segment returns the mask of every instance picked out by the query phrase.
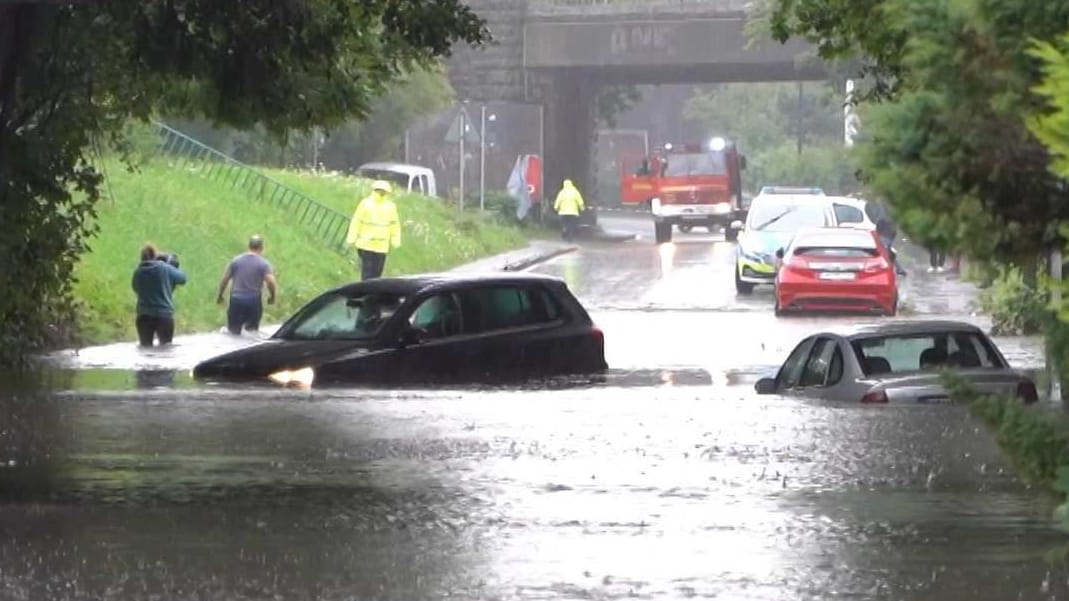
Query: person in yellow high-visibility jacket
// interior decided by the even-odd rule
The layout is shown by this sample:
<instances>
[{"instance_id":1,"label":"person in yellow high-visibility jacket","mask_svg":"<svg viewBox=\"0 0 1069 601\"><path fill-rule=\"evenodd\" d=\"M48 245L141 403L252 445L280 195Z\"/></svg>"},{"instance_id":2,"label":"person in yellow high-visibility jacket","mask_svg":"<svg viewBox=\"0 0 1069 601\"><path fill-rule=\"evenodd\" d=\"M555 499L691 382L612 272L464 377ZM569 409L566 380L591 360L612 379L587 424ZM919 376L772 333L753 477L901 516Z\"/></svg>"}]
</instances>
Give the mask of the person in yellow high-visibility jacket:
<instances>
[{"instance_id":1,"label":"person in yellow high-visibility jacket","mask_svg":"<svg viewBox=\"0 0 1069 601\"><path fill-rule=\"evenodd\" d=\"M399 247L401 243L401 229L396 205L390 197L391 188L387 181L378 180L372 183L372 192L359 203L350 222L346 240L347 245L355 247L361 260L361 280L367 280L381 277L387 256L391 249Z\"/></svg>"},{"instance_id":2,"label":"person in yellow high-visibility jacket","mask_svg":"<svg viewBox=\"0 0 1069 601\"><path fill-rule=\"evenodd\" d=\"M554 204L554 209L560 217L562 222L562 239L569 242L573 239L579 216L584 209L584 201L579 191L570 179L565 179L561 189L557 195Z\"/></svg>"}]
</instances>

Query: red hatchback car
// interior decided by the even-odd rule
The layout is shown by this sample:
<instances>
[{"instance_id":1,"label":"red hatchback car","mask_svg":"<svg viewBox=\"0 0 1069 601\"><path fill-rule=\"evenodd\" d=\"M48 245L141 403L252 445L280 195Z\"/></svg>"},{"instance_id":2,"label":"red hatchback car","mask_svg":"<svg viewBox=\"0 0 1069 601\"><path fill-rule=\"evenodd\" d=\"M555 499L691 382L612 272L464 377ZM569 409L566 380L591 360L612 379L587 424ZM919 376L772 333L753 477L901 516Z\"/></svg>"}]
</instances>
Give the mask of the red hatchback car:
<instances>
[{"instance_id":1,"label":"red hatchback car","mask_svg":"<svg viewBox=\"0 0 1069 601\"><path fill-rule=\"evenodd\" d=\"M776 254L780 260L775 281L775 315L793 312L827 311L849 313L875 313L892 316L896 314L898 299L897 277L891 253L873 231L848 228L817 228L798 231L786 249L780 249Z\"/></svg>"}]
</instances>

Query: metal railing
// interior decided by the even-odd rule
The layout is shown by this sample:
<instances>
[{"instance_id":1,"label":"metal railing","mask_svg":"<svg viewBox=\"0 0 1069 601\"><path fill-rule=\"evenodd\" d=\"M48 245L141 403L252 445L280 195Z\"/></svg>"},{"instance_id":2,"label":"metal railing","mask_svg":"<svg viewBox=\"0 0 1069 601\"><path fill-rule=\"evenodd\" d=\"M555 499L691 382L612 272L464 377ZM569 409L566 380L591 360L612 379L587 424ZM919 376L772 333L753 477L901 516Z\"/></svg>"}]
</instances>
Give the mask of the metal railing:
<instances>
[{"instance_id":1,"label":"metal railing","mask_svg":"<svg viewBox=\"0 0 1069 601\"><path fill-rule=\"evenodd\" d=\"M175 157L180 161L176 166L180 168L196 166L203 176L230 185L230 189L241 189L269 205L288 211L296 217L296 222L310 229L330 246L343 250L350 219L345 215L229 156L196 140L164 123L154 122L160 137L160 152Z\"/></svg>"},{"instance_id":2,"label":"metal railing","mask_svg":"<svg viewBox=\"0 0 1069 601\"><path fill-rule=\"evenodd\" d=\"M528 0L528 15L536 17L579 16L600 16L616 14L654 14L707 13L711 14L720 13L728 14L749 13L754 3L753 0Z\"/></svg>"}]
</instances>

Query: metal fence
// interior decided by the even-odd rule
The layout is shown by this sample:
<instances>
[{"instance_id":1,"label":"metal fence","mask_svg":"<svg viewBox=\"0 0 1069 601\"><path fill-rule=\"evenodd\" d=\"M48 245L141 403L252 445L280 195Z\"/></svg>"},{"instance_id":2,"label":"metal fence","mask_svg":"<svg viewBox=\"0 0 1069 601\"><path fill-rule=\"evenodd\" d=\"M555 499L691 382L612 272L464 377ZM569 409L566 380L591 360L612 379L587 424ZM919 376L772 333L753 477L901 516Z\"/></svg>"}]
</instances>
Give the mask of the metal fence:
<instances>
[{"instance_id":1,"label":"metal fence","mask_svg":"<svg viewBox=\"0 0 1069 601\"><path fill-rule=\"evenodd\" d=\"M300 225L306 227L330 246L343 248L350 219L346 215L322 204L308 196L273 179L251 167L202 143L163 123L155 122L160 139L160 152L174 158L177 167L195 171L205 177L230 185L231 189L241 189L261 201L290 213Z\"/></svg>"},{"instance_id":2,"label":"metal fence","mask_svg":"<svg viewBox=\"0 0 1069 601\"><path fill-rule=\"evenodd\" d=\"M478 102L469 101L457 104L410 127L405 135L405 162L427 166L434 170L439 183L439 193L447 198L476 202L485 194L506 190L509 177L519 155L530 154L544 155L544 116L542 106L538 104L497 101Z\"/></svg>"}]
</instances>

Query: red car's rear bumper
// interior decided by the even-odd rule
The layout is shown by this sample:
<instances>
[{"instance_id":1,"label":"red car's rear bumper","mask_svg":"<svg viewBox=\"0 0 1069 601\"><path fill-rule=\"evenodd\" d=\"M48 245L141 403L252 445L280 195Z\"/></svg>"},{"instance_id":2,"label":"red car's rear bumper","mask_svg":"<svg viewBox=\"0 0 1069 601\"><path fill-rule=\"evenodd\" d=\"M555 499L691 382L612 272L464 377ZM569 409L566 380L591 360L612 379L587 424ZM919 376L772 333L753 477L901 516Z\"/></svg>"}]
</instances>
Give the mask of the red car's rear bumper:
<instances>
[{"instance_id":1,"label":"red car's rear bumper","mask_svg":"<svg viewBox=\"0 0 1069 601\"><path fill-rule=\"evenodd\" d=\"M801 312L819 311L832 312L852 312L894 314L897 302L897 291L894 285L859 283L790 283L780 282L777 286L776 295L780 310L786 312L794 311Z\"/></svg>"}]
</instances>

